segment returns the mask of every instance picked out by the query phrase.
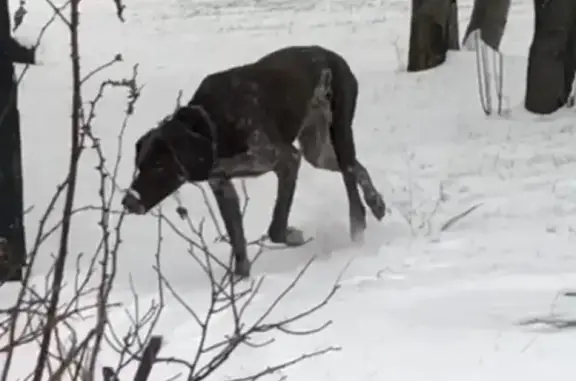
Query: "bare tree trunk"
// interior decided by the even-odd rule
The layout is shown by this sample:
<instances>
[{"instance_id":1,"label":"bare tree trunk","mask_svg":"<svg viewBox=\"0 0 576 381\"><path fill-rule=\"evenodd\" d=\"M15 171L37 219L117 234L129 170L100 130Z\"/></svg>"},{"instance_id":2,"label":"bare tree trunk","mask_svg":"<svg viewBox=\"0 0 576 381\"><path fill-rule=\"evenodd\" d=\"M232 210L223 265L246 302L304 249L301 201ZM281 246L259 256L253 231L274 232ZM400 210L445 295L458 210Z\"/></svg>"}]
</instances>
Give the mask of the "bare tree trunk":
<instances>
[{"instance_id":1,"label":"bare tree trunk","mask_svg":"<svg viewBox=\"0 0 576 381\"><path fill-rule=\"evenodd\" d=\"M447 51L459 49L457 6L456 0L412 0L412 10L409 53L407 71L419 71L433 68L445 62Z\"/></svg>"},{"instance_id":2,"label":"bare tree trunk","mask_svg":"<svg viewBox=\"0 0 576 381\"><path fill-rule=\"evenodd\" d=\"M529 111L540 114L550 114L566 104L571 92L575 69L576 17L576 2L572 0L534 0L535 12L535 23L533 39L529 53L527 79L527 85L525 97L525 108Z\"/></svg>"},{"instance_id":3,"label":"bare tree trunk","mask_svg":"<svg viewBox=\"0 0 576 381\"><path fill-rule=\"evenodd\" d=\"M13 63L26 63L30 64L34 62L34 51L21 46L10 37L10 19L8 5L8 0L0 0L0 283L10 281L20 281L22 277L22 270L26 260L26 248L23 221L23 191L22 168L19 116L17 105L17 84L14 78L14 70Z\"/></svg>"},{"instance_id":4,"label":"bare tree trunk","mask_svg":"<svg viewBox=\"0 0 576 381\"><path fill-rule=\"evenodd\" d=\"M507 21L510 5L510 0L475 0L470 21L466 30L462 45L471 47L468 40L471 34L475 30L480 30L480 36L483 41L494 50L498 50L503 36Z\"/></svg>"},{"instance_id":5,"label":"bare tree trunk","mask_svg":"<svg viewBox=\"0 0 576 381\"><path fill-rule=\"evenodd\" d=\"M450 12L448 22L448 31L447 29L448 37L447 35L448 41L448 50L460 50L459 37L458 10L457 0L450 0Z\"/></svg>"}]
</instances>

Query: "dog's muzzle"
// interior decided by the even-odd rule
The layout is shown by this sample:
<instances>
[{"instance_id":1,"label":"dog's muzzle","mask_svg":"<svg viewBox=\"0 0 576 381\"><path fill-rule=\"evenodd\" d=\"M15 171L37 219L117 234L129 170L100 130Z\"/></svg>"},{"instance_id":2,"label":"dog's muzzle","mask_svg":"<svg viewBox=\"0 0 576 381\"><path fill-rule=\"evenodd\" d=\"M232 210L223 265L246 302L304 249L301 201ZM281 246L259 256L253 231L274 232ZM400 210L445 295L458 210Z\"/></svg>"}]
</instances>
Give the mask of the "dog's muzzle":
<instances>
[{"instance_id":1,"label":"dog's muzzle","mask_svg":"<svg viewBox=\"0 0 576 381\"><path fill-rule=\"evenodd\" d=\"M128 190L122 201L122 205L127 212L140 215L145 214L145 207L141 204L140 199L138 193L132 190Z\"/></svg>"}]
</instances>

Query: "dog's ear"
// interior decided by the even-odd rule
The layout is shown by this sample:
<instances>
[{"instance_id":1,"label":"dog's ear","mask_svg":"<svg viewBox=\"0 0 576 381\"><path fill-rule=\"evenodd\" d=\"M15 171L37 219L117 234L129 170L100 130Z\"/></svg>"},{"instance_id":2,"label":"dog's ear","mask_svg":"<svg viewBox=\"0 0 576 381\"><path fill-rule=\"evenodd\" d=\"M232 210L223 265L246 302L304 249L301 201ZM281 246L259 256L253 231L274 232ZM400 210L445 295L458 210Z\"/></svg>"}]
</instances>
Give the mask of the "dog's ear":
<instances>
[{"instance_id":1,"label":"dog's ear","mask_svg":"<svg viewBox=\"0 0 576 381\"><path fill-rule=\"evenodd\" d=\"M198 117L197 112L193 109L187 106L181 106L176 110L174 114L173 119L181 122L188 123L194 122Z\"/></svg>"},{"instance_id":2,"label":"dog's ear","mask_svg":"<svg viewBox=\"0 0 576 381\"><path fill-rule=\"evenodd\" d=\"M154 143L154 139L156 139L155 135L155 131L154 129L147 132L138 139L135 144L135 162L137 167L142 161L145 154L146 155L147 151L151 149Z\"/></svg>"},{"instance_id":3,"label":"dog's ear","mask_svg":"<svg viewBox=\"0 0 576 381\"><path fill-rule=\"evenodd\" d=\"M177 121L185 126L190 131L200 135L213 142L216 128L211 118L202 106L192 105L194 106L184 106L179 108L174 115L173 120Z\"/></svg>"}]
</instances>

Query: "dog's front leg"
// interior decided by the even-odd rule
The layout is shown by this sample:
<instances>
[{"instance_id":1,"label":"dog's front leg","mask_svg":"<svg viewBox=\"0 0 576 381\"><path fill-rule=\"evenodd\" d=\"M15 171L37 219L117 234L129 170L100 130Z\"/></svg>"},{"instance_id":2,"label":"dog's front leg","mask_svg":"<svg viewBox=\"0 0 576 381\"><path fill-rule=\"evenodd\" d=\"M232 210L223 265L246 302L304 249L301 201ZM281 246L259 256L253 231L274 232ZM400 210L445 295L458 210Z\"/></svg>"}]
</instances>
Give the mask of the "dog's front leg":
<instances>
[{"instance_id":1,"label":"dog's front leg","mask_svg":"<svg viewBox=\"0 0 576 381\"><path fill-rule=\"evenodd\" d=\"M281 149L278 162L275 167L274 170L278 180L277 195L273 212L272 220L269 226L268 235L272 242L285 244L289 246L299 246L305 243L303 233L299 230L288 225L288 221L293 201L301 160L301 153L292 146L288 146Z\"/></svg>"},{"instance_id":2,"label":"dog's front leg","mask_svg":"<svg viewBox=\"0 0 576 381\"><path fill-rule=\"evenodd\" d=\"M216 201L225 225L226 230L230 241L235 262L234 273L238 276L244 278L250 276L250 263L247 254L246 241L243 226L242 216L240 206L239 198L234 186L230 180L222 177L223 178L214 178L209 180L210 186L215 196Z\"/></svg>"}]
</instances>

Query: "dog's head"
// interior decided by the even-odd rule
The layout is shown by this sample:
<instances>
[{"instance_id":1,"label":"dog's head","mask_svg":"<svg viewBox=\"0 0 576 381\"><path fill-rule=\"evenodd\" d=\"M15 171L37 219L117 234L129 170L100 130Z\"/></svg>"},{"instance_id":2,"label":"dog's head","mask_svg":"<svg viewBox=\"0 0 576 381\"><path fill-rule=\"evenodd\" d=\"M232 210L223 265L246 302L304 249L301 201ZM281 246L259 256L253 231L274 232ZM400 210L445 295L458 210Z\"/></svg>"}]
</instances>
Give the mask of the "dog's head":
<instances>
[{"instance_id":1,"label":"dog's head","mask_svg":"<svg viewBox=\"0 0 576 381\"><path fill-rule=\"evenodd\" d=\"M214 139L214 127L203 109L196 107L179 107L174 114L166 118L155 128L150 130L137 140L135 162L137 173L121 203L129 213L145 214L174 192L185 182L197 182L207 180L214 165L215 156Z\"/></svg>"}]
</instances>

